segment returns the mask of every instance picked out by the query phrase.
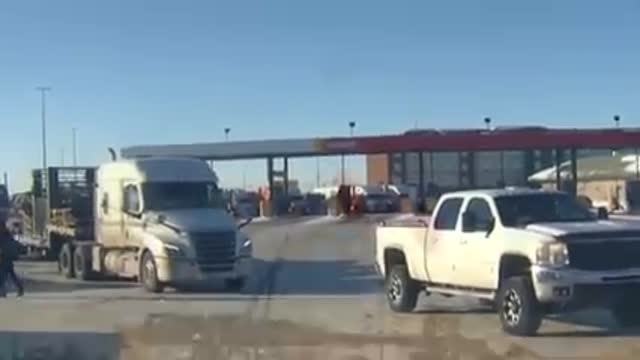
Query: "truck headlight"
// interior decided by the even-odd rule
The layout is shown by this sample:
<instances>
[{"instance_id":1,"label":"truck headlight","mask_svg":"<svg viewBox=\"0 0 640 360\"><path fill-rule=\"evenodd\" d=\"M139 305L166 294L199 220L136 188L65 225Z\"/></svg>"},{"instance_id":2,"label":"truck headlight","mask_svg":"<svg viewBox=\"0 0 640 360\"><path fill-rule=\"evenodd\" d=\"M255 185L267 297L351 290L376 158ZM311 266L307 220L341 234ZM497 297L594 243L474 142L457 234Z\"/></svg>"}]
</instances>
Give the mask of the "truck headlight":
<instances>
[{"instance_id":1,"label":"truck headlight","mask_svg":"<svg viewBox=\"0 0 640 360\"><path fill-rule=\"evenodd\" d=\"M251 257L252 255L252 241L249 239L245 239L245 240L240 248L239 253L239 257Z\"/></svg>"},{"instance_id":2,"label":"truck headlight","mask_svg":"<svg viewBox=\"0 0 640 360\"><path fill-rule=\"evenodd\" d=\"M169 244L164 244L164 248L167 255L167 256L172 257L184 257L185 255L182 249L179 247L175 245Z\"/></svg>"},{"instance_id":3,"label":"truck headlight","mask_svg":"<svg viewBox=\"0 0 640 360\"><path fill-rule=\"evenodd\" d=\"M564 266L569 265L569 261L568 250L566 244L559 242L552 242L540 245L536 251L536 262L538 265L555 266Z\"/></svg>"}]
</instances>

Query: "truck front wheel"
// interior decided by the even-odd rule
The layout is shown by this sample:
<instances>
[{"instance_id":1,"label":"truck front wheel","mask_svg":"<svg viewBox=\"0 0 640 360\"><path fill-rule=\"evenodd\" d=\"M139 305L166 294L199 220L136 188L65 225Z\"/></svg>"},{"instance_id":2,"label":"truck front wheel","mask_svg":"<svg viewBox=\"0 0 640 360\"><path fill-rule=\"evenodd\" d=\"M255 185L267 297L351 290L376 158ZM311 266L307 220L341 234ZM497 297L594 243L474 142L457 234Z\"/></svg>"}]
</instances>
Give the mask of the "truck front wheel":
<instances>
[{"instance_id":1,"label":"truck front wheel","mask_svg":"<svg viewBox=\"0 0 640 360\"><path fill-rule=\"evenodd\" d=\"M419 292L419 287L417 282L410 278L406 265L394 265L391 269L385 283L385 290L390 308L394 311L399 312L410 312L414 310L416 306Z\"/></svg>"},{"instance_id":2,"label":"truck front wheel","mask_svg":"<svg viewBox=\"0 0 640 360\"><path fill-rule=\"evenodd\" d=\"M72 278L75 276L73 262L73 258L72 251L70 243L66 242L62 246L58 255L58 268L60 273L67 278Z\"/></svg>"},{"instance_id":3,"label":"truck front wheel","mask_svg":"<svg viewBox=\"0 0 640 360\"><path fill-rule=\"evenodd\" d=\"M538 302L530 279L525 276L518 276L503 280L498 296L498 312L503 330L507 333L518 336L530 336L535 335L541 324L543 316L542 308Z\"/></svg>"},{"instance_id":4,"label":"truck front wheel","mask_svg":"<svg viewBox=\"0 0 640 360\"><path fill-rule=\"evenodd\" d=\"M152 254L148 251L143 254L142 259L140 266L140 272L139 277L140 281L145 289L149 292L155 293L159 293L163 291L163 284L159 280L157 274L157 267L154 259Z\"/></svg>"}]
</instances>

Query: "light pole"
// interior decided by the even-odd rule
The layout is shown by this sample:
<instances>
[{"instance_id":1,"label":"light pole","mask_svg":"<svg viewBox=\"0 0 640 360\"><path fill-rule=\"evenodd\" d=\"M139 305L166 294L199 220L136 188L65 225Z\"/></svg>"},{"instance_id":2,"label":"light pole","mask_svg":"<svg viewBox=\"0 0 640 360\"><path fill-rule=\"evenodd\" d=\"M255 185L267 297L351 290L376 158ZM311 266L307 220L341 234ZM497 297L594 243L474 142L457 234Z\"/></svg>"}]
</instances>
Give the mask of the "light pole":
<instances>
[{"instance_id":1,"label":"light pole","mask_svg":"<svg viewBox=\"0 0 640 360\"><path fill-rule=\"evenodd\" d=\"M225 141L228 141L229 137L229 132L230 134L231 129L227 127L227 128L224 129L225 139Z\"/></svg>"},{"instance_id":2,"label":"light pole","mask_svg":"<svg viewBox=\"0 0 640 360\"><path fill-rule=\"evenodd\" d=\"M41 132L42 140L41 138L42 154L42 170L41 183L44 190L45 187L45 178L47 170L47 155L46 132L46 93L52 89L49 87L44 86L40 86L35 89L41 93Z\"/></svg>"},{"instance_id":3,"label":"light pole","mask_svg":"<svg viewBox=\"0 0 640 360\"><path fill-rule=\"evenodd\" d=\"M616 128L619 128L620 122L620 116L618 115L614 115L613 119L615 123Z\"/></svg>"},{"instance_id":4,"label":"light pole","mask_svg":"<svg viewBox=\"0 0 640 360\"><path fill-rule=\"evenodd\" d=\"M72 160L73 162L72 164L75 168L77 165L77 153L76 134L76 127L72 128Z\"/></svg>"},{"instance_id":5,"label":"light pole","mask_svg":"<svg viewBox=\"0 0 640 360\"><path fill-rule=\"evenodd\" d=\"M486 126L487 130L491 130L491 118L489 117L485 117L484 120L484 122Z\"/></svg>"},{"instance_id":6,"label":"light pole","mask_svg":"<svg viewBox=\"0 0 640 360\"><path fill-rule=\"evenodd\" d=\"M320 187L320 161L319 156L316 156L316 187Z\"/></svg>"}]
</instances>

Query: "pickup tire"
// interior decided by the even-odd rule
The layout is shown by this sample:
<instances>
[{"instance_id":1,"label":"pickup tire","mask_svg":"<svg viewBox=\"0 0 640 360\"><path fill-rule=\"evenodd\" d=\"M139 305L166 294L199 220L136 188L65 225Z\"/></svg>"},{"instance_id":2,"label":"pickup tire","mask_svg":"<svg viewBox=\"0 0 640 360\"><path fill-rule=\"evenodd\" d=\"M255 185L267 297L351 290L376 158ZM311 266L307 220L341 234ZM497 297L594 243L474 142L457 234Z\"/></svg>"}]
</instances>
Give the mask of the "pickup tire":
<instances>
[{"instance_id":1,"label":"pickup tire","mask_svg":"<svg viewBox=\"0 0 640 360\"><path fill-rule=\"evenodd\" d=\"M509 334L519 336L530 336L535 335L541 324L543 313L542 309L536 297L530 278L526 276L517 276L503 280L498 294L497 305L499 317L504 331Z\"/></svg>"},{"instance_id":2,"label":"pickup tire","mask_svg":"<svg viewBox=\"0 0 640 360\"><path fill-rule=\"evenodd\" d=\"M385 291L390 308L396 312L410 312L414 310L416 306L419 292L419 286L417 282L410 278L406 265L394 265L391 269L385 281Z\"/></svg>"},{"instance_id":3,"label":"pickup tire","mask_svg":"<svg viewBox=\"0 0 640 360\"><path fill-rule=\"evenodd\" d=\"M71 278L75 277L74 267L73 260L73 254L70 242L66 242L61 246L60 251L58 255L58 270L63 276L67 278Z\"/></svg>"},{"instance_id":4,"label":"pickup tire","mask_svg":"<svg viewBox=\"0 0 640 360\"><path fill-rule=\"evenodd\" d=\"M625 294L614 306L611 310L614 318L619 326L624 328L640 326L640 312L637 310L640 303L640 289L636 289L630 294Z\"/></svg>"}]
</instances>

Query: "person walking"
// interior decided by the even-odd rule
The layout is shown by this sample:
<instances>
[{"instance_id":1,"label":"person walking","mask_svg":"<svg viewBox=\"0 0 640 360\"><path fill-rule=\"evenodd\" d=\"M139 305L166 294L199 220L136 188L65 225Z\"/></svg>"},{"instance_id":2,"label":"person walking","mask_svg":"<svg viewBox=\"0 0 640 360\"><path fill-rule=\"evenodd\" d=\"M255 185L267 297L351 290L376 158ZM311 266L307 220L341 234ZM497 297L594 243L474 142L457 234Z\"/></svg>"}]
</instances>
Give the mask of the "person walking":
<instances>
[{"instance_id":1,"label":"person walking","mask_svg":"<svg viewBox=\"0 0 640 360\"><path fill-rule=\"evenodd\" d=\"M14 261L18 259L20 251L20 244L15 240L6 226L6 224L3 220L0 226L0 296L6 296L6 282L10 279L16 287L18 298L24 295L24 287L22 282L15 272Z\"/></svg>"}]
</instances>

